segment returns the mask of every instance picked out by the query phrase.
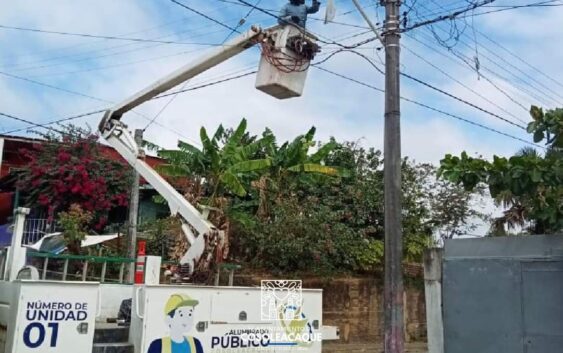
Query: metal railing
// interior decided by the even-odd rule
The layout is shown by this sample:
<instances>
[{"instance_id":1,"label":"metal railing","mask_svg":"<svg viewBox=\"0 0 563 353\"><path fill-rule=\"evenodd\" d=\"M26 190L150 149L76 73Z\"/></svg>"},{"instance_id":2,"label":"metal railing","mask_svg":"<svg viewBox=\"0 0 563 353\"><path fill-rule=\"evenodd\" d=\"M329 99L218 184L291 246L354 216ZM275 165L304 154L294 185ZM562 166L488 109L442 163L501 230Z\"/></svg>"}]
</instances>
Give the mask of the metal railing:
<instances>
[{"instance_id":1,"label":"metal railing","mask_svg":"<svg viewBox=\"0 0 563 353\"><path fill-rule=\"evenodd\" d=\"M34 244L48 234L56 231L56 222L48 219L33 219L29 218L25 220L22 241L22 245L27 245Z\"/></svg>"},{"instance_id":2,"label":"metal railing","mask_svg":"<svg viewBox=\"0 0 563 353\"><path fill-rule=\"evenodd\" d=\"M126 265L136 262L135 259L112 257L103 257L72 255L58 255L34 252L28 254L29 262L39 270L41 280L81 281L92 281L104 283L125 283L124 279L125 275Z\"/></svg>"}]
</instances>

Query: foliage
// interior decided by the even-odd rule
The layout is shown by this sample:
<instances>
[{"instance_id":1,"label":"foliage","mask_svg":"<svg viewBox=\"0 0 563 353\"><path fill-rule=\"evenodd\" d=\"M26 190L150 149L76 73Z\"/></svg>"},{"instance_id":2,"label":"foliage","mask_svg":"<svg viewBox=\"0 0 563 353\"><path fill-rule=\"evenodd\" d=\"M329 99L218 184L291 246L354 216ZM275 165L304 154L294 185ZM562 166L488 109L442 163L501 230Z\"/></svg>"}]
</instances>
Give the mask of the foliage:
<instances>
[{"instance_id":1,"label":"foliage","mask_svg":"<svg viewBox=\"0 0 563 353\"><path fill-rule=\"evenodd\" d=\"M351 229L338 221L338 215L311 199L305 205L303 200L293 199L274 205L272 209L273 216L270 221L257 220L255 224L248 224L236 227L237 237L233 246L234 256L255 266L277 272L301 272L330 273L346 271L361 271L370 270L379 265L382 253L382 242L368 241L359 236Z\"/></svg>"},{"instance_id":2,"label":"foliage","mask_svg":"<svg viewBox=\"0 0 563 353\"><path fill-rule=\"evenodd\" d=\"M181 222L176 218L169 217L164 219L159 219L144 223L139 226L139 236L146 240L146 250L148 254L161 256L164 262L165 261L173 259L177 260L184 254L187 249L187 242L183 232L181 229Z\"/></svg>"},{"instance_id":3,"label":"foliage","mask_svg":"<svg viewBox=\"0 0 563 353\"><path fill-rule=\"evenodd\" d=\"M88 233L86 230L88 225L92 221L93 215L91 212L83 210L79 204L72 204L68 211L62 212L58 214L58 223L62 229L62 233L69 253L74 254L80 254L81 250L81 243L85 238Z\"/></svg>"},{"instance_id":4,"label":"foliage","mask_svg":"<svg viewBox=\"0 0 563 353\"><path fill-rule=\"evenodd\" d=\"M267 218L237 215L232 253L237 260L270 270L286 272L307 271L322 273L375 271L381 267L383 260L384 221L383 164L381 152L373 149L366 150L355 143L335 143L324 162L347 171L347 178L330 178L306 175L288 177L276 200L270 200L271 216ZM463 233L465 228L471 224L471 218L476 214L471 209L472 194L445 182L436 180L436 169L428 165L420 165L405 159L403 163L403 196L404 204L403 221L405 260L419 262L424 249L433 244L433 235L443 228L454 234ZM460 212L446 219L442 219L445 208L444 204ZM437 197L433 202L429 202L429 197Z\"/></svg>"},{"instance_id":5,"label":"foliage","mask_svg":"<svg viewBox=\"0 0 563 353\"><path fill-rule=\"evenodd\" d=\"M563 109L550 110L546 112L536 107L532 107L531 112L533 120L528 127L528 131L532 133L536 142L546 141L547 149L546 154L540 155L536 150L526 149L509 158L494 156L492 161L468 156L466 152L462 153L460 157L448 155L441 161L440 175L453 183L462 185L468 190L473 190L482 183L487 185L491 195L499 205L503 205L506 209L503 216L494 220L493 225L493 234L505 234L506 228L512 229L529 225L528 230L535 234L563 232L563 154L562 150L563 132Z\"/></svg>"},{"instance_id":6,"label":"foliage","mask_svg":"<svg viewBox=\"0 0 563 353\"><path fill-rule=\"evenodd\" d=\"M356 143L348 142L340 143L333 139L323 144L315 142L315 128L289 141L280 143L268 128L259 137L248 133L245 119L234 129L224 129L221 125L210 138L204 128L201 132L202 150L180 141L178 150L159 151L160 156L167 158L168 164L161 169L166 175L194 179L201 188L194 188L185 196L193 203L203 202L221 209L221 216L212 219L213 223L230 234L230 260L277 272L312 272L326 274L341 272L371 272L381 269L384 250L384 180L382 152L372 149L365 149ZM405 240L405 260L410 261L421 261L423 250L432 244L436 232L446 238L465 232L473 226L472 220L484 216L473 209L472 204L475 194L445 181L436 179L436 170L432 165L421 164L405 159L403 163L403 228Z\"/></svg>"},{"instance_id":7,"label":"foliage","mask_svg":"<svg viewBox=\"0 0 563 353\"><path fill-rule=\"evenodd\" d=\"M64 127L63 134L50 134L44 135L46 142L39 144L35 144L33 148L20 151L29 161L29 167L23 171L18 182L19 187L28 192L26 202L29 207L39 207L46 210L49 218L53 218L57 212L68 210L72 204L76 204L93 215L92 219L93 225L97 230L103 228L107 221L107 214L114 206L127 206L130 175L129 169L124 163L114 160L104 153L102 148L97 142L98 136L87 131L72 126Z\"/></svg>"},{"instance_id":8,"label":"foliage","mask_svg":"<svg viewBox=\"0 0 563 353\"><path fill-rule=\"evenodd\" d=\"M199 180L204 180L210 194L211 202L220 195L229 194L243 197L248 193L242 181L241 175L269 167L272 162L267 158L255 159L251 157L267 143L267 137L247 144L240 143L246 134L247 121L243 119L239 125L230 135L226 135L225 129L220 125L211 138L203 126L200 131L200 137L203 147L202 151L190 143L179 141L178 146L179 150L162 150L158 152L159 156L166 159L168 163L160 167L158 170L169 176L175 176L190 177Z\"/></svg>"}]
</instances>

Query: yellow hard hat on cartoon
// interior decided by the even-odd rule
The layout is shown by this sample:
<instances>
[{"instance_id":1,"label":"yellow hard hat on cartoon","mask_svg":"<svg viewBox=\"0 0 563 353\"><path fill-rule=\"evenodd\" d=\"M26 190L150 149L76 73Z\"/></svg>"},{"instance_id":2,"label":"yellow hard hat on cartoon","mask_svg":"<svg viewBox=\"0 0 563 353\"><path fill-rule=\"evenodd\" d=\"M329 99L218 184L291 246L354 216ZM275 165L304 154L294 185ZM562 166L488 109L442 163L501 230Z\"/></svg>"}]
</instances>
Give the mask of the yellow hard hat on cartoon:
<instances>
[{"instance_id":1,"label":"yellow hard hat on cartoon","mask_svg":"<svg viewBox=\"0 0 563 353\"><path fill-rule=\"evenodd\" d=\"M189 306L194 307L199 304L199 301L194 299L187 295L177 294L173 294L168 300L165 306L164 311L165 315L167 315L173 311L181 307Z\"/></svg>"}]
</instances>

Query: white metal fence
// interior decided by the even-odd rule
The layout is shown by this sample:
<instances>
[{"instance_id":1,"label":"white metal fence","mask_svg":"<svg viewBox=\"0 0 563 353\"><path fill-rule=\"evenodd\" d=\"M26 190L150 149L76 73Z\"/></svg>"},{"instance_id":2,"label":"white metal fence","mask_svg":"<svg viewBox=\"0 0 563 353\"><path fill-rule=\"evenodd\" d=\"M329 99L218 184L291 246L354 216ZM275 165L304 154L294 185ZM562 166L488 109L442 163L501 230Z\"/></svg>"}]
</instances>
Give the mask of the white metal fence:
<instances>
[{"instance_id":1,"label":"white metal fence","mask_svg":"<svg viewBox=\"0 0 563 353\"><path fill-rule=\"evenodd\" d=\"M25 219L24 230L22 240L22 244L25 245L34 244L48 234L56 231L56 222L46 219Z\"/></svg>"}]
</instances>

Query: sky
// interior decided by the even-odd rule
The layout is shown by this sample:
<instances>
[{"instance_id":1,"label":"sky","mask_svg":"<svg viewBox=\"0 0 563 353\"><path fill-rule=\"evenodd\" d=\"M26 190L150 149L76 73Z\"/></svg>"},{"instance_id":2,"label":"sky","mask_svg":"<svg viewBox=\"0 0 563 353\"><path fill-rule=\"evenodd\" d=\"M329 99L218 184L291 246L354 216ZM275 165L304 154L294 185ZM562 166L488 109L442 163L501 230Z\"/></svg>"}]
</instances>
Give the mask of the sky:
<instances>
[{"instance_id":1,"label":"sky","mask_svg":"<svg viewBox=\"0 0 563 353\"><path fill-rule=\"evenodd\" d=\"M236 0L177 0L215 20L211 20L167 0L19 0L0 3L0 112L40 123L106 108L138 91L172 71L237 35L217 22L233 27L247 15L246 21L238 30L243 31L255 23L265 27L275 24L275 18L256 10L251 12ZM404 77L401 82L402 95L448 113L444 114L402 101L402 154L420 162L438 163L447 153L458 154L462 151L490 158L494 155L509 155L524 147L531 138L519 125L525 127L529 121L528 108L533 104L548 108L558 107L563 100L563 86L560 79L563 74L563 48L558 45L563 33L563 6L530 7L484 14L480 13L505 9L509 6L535 3L541 0L498 0L490 5L469 13L454 22L446 21L412 30L402 35L401 70L473 105L468 105ZM382 93L311 67L302 98L278 100L254 89L254 75L179 94L171 103L168 98L147 102L122 118L131 129L145 128L145 138L163 147L174 148L179 139L197 144L200 126L213 130L220 124L230 128L246 117L250 132L259 134L268 126L281 141L294 138L316 125L318 140L325 141L329 138L359 142L364 146L382 149L384 100ZM364 22L350 0L335 0L337 15L332 23L323 23L325 6L309 20L308 29L324 41L350 45L371 37ZM353 53L342 52L333 56L322 67L379 88L384 88L384 77L367 60ZM258 48L252 48L186 83L187 88L256 69L260 54ZM408 14L407 26L467 7L469 0L408 0L401 9ZM5 27L29 28L49 31L176 42L168 44L32 32ZM29 125L0 116L0 132L33 136ZM356 49L382 68L384 54L375 40ZM362 6L375 23L381 24L384 12L376 0L361 0ZM74 124L96 128L101 114L73 120ZM286 0L261 0L258 6L272 12L280 8ZM339 48L334 44L322 44L322 56ZM452 115L492 128L495 132L455 119ZM562 5L563 1L551 1L548 5ZM524 141L513 139L497 132L511 135Z\"/></svg>"}]
</instances>

